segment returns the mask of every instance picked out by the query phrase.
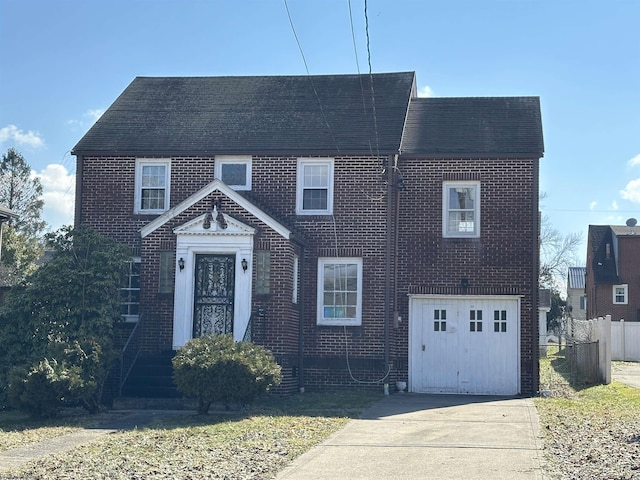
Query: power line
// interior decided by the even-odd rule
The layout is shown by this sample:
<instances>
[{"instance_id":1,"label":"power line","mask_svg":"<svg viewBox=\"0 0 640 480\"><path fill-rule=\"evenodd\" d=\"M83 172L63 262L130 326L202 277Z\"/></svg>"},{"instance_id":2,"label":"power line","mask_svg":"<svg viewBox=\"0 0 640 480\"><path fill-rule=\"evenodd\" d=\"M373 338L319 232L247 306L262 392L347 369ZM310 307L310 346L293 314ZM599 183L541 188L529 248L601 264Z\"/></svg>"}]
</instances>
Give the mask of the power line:
<instances>
[{"instance_id":1,"label":"power line","mask_svg":"<svg viewBox=\"0 0 640 480\"><path fill-rule=\"evenodd\" d=\"M328 130L338 154L341 154L340 149L327 119L318 93L309 70L308 66L301 44L297 35L289 9L287 2L287 0L283 0L291 28L302 58L308 78L312 87L315 96L318 103L323 120Z\"/></svg>"},{"instance_id":2,"label":"power line","mask_svg":"<svg viewBox=\"0 0 640 480\"><path fill-rule=\"evenodd\" d=\"M365 27L366 39L367 55L369 71L371 97L373 118L374 122L374 128L376 144L376 156L380 158L379 143L379 139L377 123L377 118L375 102L375 93L374 91L373 80L371 58L371 54L369 30L368 9L368 4L366 0L364 2ZM387 168L391 168L390 164Z\"/></svg>"}]
</instances>

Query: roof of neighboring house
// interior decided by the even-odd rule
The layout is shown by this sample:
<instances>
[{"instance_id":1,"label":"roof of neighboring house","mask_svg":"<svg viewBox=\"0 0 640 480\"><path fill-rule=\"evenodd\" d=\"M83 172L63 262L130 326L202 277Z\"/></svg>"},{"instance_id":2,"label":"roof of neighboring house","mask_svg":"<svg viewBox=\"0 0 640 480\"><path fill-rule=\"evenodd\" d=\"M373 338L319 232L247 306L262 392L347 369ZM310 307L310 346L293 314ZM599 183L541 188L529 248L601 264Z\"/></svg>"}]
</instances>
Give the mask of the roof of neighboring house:
<instances>
[{"instance_id":1,"label":"roof of neighboring house","mask_svg":"<svg viewBox=\"0 0 640 480\"><path fill-rule=\"evenodd\" d=\"M542 157L544 150L539 97L462 97L460 98L416 98L411 100L408 115L406 129L402 144L402 153L424 156L517 157Z\"/></svg>"},{"instance_id":2,"label":"roof of neighboring house","mask_svg":"<svg viewBox=\"0 0 640 480\"><path fill-rule=\"evenodd\" d=\"M567 288L572 289L584 289L585 285L586 267L569 267L568 270L567 284Z\"/></svg>"},{"instance_id":3,"label":"roof of neighboring house","mask_svg":"<svg viewBox=\"0 0 640 480\"><path fill-rule=\"evenodd\" d=\"M267 154L360 154L395 153L399 151L409 100L415 93L415 72L364 75L191 77L136 77L73 149L75 155L121 154L130 155L189 155L262 153Z\"/></svg>"},{"instance_id":4,"label":"roof of neighboring house","mask_svg":"<svg viewBox=\"0 0 640 480\"><path fill-rule=\"evenodd\" d=\"M10 219L10 218L14 218L18 217L18 213L8 208L1 205L0 206L0 223Z\"/></svg>"},{"instance_id":5,"label":"roof of neighboring house","mask_svg":"<svg viewBox=\"0 0 640 480\"><path fill-rule=\"evenodd\" d=\"M587 257L591 262L590 266L593 272L593 280L595 284L617 284L619 281L615 261L615 255L613 247L613 238L611 225L589 225L587 249Z\"/></svg>"},{"instance_id":6,"label":"roof of neighboring house","mask_svg":"<svg viewBox=\"0 0 640 480\"><path fill-rule=\"evenodd\" d=\"M636 225L637 226L617 226L611 225L610 227L613 233L618 237L623 236L640 236L640 226Z\"/></svg>"}]
</instances>

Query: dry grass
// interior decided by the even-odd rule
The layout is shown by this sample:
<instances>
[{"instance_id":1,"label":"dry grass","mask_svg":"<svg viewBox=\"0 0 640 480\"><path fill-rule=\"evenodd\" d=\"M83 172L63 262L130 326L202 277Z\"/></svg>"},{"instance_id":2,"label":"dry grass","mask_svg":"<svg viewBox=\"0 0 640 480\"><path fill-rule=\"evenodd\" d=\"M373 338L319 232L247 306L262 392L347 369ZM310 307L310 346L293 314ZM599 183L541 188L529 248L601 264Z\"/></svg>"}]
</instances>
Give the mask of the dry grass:
<instances>
[{"instance_id":1,"label":"dry grass","mask_svg":"<svg viewBox=\"0 0 640 480\"><path fill-rule=\"evenodd\" d=\"M561 358L552 357L541 360L541 387L548 389L550 397L535 399L543 433L547 473L553 478L564 479L597 479L640 480L640 390L615 382L609 385L586 386L579 383L577 389L567 381L568 375Z\"/></svg>"},{"instance_id":2,"label":"dry grass","mask_svg":"<svg viewBox=\"0 0 640 480\"><path fill-rule=\"evenodd\" d=\"M111 479L269 479L296 457L329 436L374 401L382 397L378 394L358 392L342 394L310 394L282 399L272 398L243 411L198 416L194 414L172 415L144 428L108 435L88 445L60 454L55 454L3 474L3 479L69 479L74 478Z\"/></svg>"}]
</instances>

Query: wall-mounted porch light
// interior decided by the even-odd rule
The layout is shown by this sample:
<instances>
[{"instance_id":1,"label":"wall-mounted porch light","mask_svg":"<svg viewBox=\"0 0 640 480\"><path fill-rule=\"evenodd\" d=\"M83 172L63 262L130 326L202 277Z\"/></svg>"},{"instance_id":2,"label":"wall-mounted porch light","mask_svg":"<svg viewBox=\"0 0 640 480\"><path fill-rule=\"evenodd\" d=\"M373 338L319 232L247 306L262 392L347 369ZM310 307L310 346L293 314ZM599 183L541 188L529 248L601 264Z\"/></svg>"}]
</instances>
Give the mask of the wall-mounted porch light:
<instances>
[{"instance_id":1,"label":"wall-mounted porch light","mask_svg":"<svg viewBox=\"0 0 640 480\"><path fill-rule=\"evenodd\" d=\"M185 260L181 257L178 261L179 270L182 271L185 267Z\"/></svg>"},{"instance_id":2,"label":"wall-mounted porch light","mask_svg":"<svg viewBox=\"0 0 640 480\"><path fill-rule=\"evenodd\" d=\"M248 263L246 259L244 257L241 262L241 266L245 274L248 268Z\"/></svg>"}]
</instances>

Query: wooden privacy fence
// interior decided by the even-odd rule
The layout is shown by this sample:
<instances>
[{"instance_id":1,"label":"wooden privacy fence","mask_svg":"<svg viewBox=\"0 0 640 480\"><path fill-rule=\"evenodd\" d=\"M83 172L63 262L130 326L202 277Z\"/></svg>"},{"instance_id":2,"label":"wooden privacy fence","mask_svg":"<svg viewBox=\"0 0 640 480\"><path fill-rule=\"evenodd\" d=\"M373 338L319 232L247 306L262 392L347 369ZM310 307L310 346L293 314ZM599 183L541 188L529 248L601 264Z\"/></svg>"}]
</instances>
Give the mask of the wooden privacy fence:
<instances>
[{"instance_id":1,"label":"wooden privacy fence","mask_svg":"<svg viewBox=\"0 0 640 480\"><path fill-rule=\"evenodd\" d=\"M575 362L574 368L585 376L585 380L594 383L602 383L607 384L611 383L612 337L612 324L610 315L589 320L580 320L572 319L567 326L567 350L570 355L569 362Z\"/></svg>"}]
</instances>

